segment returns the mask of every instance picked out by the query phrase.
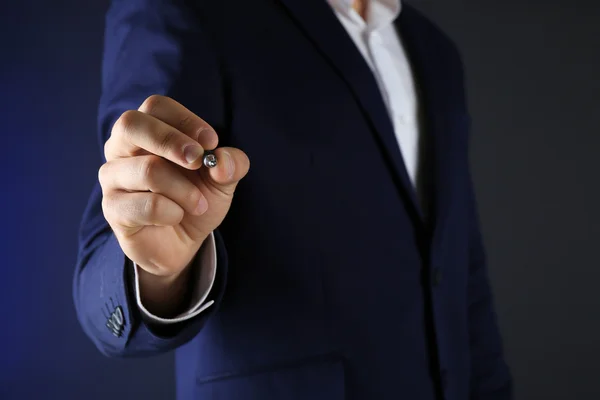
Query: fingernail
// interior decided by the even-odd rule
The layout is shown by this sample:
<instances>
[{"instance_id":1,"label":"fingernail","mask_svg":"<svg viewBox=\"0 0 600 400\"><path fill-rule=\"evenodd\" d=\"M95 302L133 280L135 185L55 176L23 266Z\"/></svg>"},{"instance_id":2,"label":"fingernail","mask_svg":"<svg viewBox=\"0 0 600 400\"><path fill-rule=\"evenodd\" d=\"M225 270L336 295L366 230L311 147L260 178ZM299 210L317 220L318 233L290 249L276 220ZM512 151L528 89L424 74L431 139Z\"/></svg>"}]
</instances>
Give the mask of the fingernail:
<instances>
[{"instance_id":1,"label":"fingernail","mask_svg":"<svg viewBox=\"0 0 600 400\"><path fill-rule=\"evenodd\" d=\"M228 151L223 151L223 154L225 157L226 170L228 178L230 179L234 176L235 166L233 158L230 153L226 152Z\"/></svg>"},{"instance_id":2,"label":"fingernail","mask_svg":"<svg viewBox=\"0 0 600 400\"><path fill-rule=\"evenodd\" d=\"M195 210L198 215L200 215L207 211L208 207L208 204L206 198L203 196L198 202L196 209L197 210Z\"/></svg>"},{"instance_id":3,"label":"fingernail","mask_svg":"<svg viewBox=\"0 0 600 400\"><path fill-rule=\"evenodd\" d=\"M194 145L190 145L184 148L184 156L187 162L191 164L193 163L201 157L203 153L203 149L201 147Z\"/></svg>"}]
</instances>

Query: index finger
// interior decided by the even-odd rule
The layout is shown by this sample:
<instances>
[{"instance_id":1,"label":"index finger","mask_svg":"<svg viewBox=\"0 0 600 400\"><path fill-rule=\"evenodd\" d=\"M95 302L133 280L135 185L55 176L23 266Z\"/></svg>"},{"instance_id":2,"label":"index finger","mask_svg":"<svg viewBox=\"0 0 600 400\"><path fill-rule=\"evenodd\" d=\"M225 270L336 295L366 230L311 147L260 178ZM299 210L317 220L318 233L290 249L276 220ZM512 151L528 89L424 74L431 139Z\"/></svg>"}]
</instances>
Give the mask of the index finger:
<instances>
[{"instance_id":1,"label":"index finger","mask_svg":"<svg viewBox=\"0 0 600 400\"><path fill-rule=\"evenodd\" d=\"M175 100L169 97L158 95L152 95L145 100L139 108L138 111L151 115L156 118L175 128L194 139L205 149L215 149L218 145L218 136L214 129L208 123Z\"/></svg>"},{"instance_id":2,"label":"index finger","mask_svg":"<svg viewBox=\"0 0 600 400\"><path fill-rule=\"evenodd\" d=\"M110 137L106 143L104 150L107 161L119 158L132 157L147 154L153 154L164 158L187 169L198 169L202 164L203 147L197 142L177 129L150 115L138 111L130 110L122 114L115 124Z\"/></svg>"}]
</instances>

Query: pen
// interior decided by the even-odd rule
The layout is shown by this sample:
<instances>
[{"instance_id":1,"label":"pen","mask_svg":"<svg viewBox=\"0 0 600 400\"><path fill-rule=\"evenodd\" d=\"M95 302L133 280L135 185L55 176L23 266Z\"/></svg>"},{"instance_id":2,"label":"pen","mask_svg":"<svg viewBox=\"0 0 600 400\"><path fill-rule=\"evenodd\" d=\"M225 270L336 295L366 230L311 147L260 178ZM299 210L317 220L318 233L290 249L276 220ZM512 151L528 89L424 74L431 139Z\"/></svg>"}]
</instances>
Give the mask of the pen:
<instances>
[{"instance_id":1,"label":"pen","mask_svg":"<svg viewBox=\"0 0 600 400\"><path fill-rule=\"evenodd\" d=\"M205 153L203 157L203 164L208 168L214 168L217 164L217 158L213 150L205 150Z\"/></svg>"}]
</instances>

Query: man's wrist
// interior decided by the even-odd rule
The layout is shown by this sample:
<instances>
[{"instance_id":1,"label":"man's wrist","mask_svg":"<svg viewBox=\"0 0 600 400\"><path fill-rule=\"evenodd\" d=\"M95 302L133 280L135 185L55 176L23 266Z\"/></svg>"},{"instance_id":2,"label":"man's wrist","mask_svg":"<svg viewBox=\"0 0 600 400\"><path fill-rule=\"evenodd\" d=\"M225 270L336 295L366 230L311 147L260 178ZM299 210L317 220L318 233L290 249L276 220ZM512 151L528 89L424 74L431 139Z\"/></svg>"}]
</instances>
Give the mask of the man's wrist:
<instances>
[{"instance_id":1,"label":"man's wrist","mask_svg":"<svg viewBox=\"0 0 600 400\"><path fill-rule=\"evenodd\" d=\"M189 304L192 286L190 277L191 273L191 269L189 265L178 274L173 276L159 276L151 274L138 266L138 273L140 297L142 303L148 312L161 318L172 318L183 312Z\"/></svg>"}]
</instances>

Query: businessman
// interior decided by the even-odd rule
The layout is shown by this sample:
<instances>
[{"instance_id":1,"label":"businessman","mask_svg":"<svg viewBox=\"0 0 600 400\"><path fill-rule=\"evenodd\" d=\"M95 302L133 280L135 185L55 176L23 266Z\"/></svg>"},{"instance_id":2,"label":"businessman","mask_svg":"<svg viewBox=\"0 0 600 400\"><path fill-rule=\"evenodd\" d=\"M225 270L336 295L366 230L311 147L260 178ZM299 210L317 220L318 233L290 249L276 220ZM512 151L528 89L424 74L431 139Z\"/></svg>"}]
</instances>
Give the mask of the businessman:
<instances>
[{"instance_id":1,"label":"businessman","mask_svg":"<svg viewBox=\"0 0 600 400\"><path fill-rule=\"evenodd\" d=\"M252 1L114 0L107 14L99 124L104 161L82 221L78 261L74 281L74 299L81 326L102 353L115 357L141 357L176 350L177 398L233 400L366 400L389 399L432 400L511 400L511 378L505 362L491 294L468 159L469 123L460 56L451 40L414 8L397 0L258 0ZM202 163L206 150L213 150L218 163L211 169Z\"/></svg>"}]
</instances>

